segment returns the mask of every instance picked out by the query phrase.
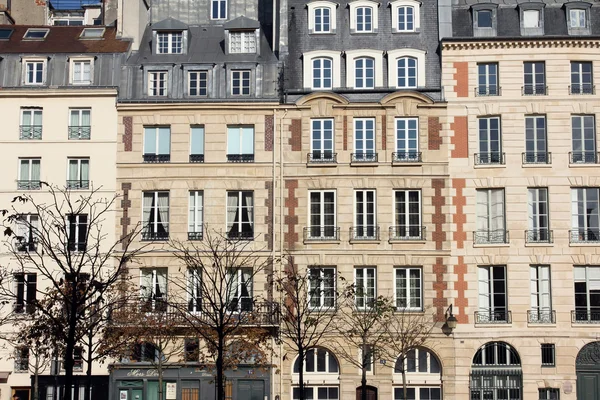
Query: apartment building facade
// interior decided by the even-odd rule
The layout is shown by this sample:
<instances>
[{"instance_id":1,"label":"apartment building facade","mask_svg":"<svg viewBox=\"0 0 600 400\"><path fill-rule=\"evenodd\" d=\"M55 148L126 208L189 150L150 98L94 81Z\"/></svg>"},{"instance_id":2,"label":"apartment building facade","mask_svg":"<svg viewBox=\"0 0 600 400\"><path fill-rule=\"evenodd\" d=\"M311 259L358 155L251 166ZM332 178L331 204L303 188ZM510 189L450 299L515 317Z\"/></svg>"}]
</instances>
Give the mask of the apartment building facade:
<instances>
[{"instance_id":1,"label":"apartment building facade","mask_svg":"<svg viewBox=\"0 0 600 400\"><path fill-rule=\"evenodd\" d=\"M597 313L595 275L598 271L598 208L597 97L595 87L598 71L598 10L589 2L497 2L479 3L460 1L451 6L452 23L442 41L442 83L448 105L450 198L451 212L449 218L452 247L449 263L451 298L459 324L453 335L456 371L456 398L567 399L598 399L598 368Z\"/></svg>"}]
</instances>

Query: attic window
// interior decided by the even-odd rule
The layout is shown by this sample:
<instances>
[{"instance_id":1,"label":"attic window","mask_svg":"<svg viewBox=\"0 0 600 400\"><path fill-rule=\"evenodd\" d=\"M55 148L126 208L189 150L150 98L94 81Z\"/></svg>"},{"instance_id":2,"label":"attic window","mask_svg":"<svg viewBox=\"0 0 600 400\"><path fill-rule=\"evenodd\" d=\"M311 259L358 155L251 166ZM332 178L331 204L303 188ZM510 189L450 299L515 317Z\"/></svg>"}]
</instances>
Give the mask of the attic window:
<instances>
[{"instance_id":1,"label":"attic window","mask_svg":"<svg viewBox=\"0 0 600 400\"><path fill-rule=\"evenodd\" d=\"M13 31L12 29L0 29L0 40L5 40L9 39Z\"/></svg>"},{"instance_id":2,"label":"attic window","mask_svg":"<svg viewBox=\"0 0 600 400\"><path fill-rule=\"evenodd\" d=\"M157 54L181 54L183 51L183 32L180 31L176 32L157 32Z\"/></svg>"},{"instance_id":3,"label":"attic window","mask_svg":"<svg viewBox=\"0 0 600 400\"><path fill-rule=\"evenodd\" d=\"M256 36L255 31L240 31L236 32L230 32L229 37L229 53L256 53Z\"/></svg>"},{"instance_id":4,"label":"attic window","mask_svg":"<svg viewBox=\"0 0 600 400\"><path fill-rule=\"evenodd\" d=\"M90 39L101 38L103 37L105 29L103 28L84 28L81 33L80 38Z\"/></svg>"},{"instance_id":5,"label":"attic window","mask_svg":"<svg viewBox=\"0 0 600 400\"><path fill-rule=\"evenodd\" d=\"M26 31L26 32L24 36L24 39L37 40L35 39L41 40L45 39L49 31L49 29L35 29L31 28Z\"/></svg>"}]
</instances>

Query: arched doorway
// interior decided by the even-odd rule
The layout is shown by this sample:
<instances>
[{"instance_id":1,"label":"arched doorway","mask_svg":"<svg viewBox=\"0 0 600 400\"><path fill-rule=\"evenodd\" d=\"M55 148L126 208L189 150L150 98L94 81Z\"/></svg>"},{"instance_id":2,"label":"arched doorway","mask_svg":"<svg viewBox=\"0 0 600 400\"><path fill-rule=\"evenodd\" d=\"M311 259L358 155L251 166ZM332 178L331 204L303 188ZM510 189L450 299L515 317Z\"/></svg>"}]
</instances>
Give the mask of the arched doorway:
<instances>
[{"instance_id":1,"label":"arched doorway","mask_svg":"<svg viewBox=\"0 0 600 400\"><path fill-rule=\"evenodd\" d=\"M577 400L600 400L600 342L596 341L585 345L579 352L576 359L577 391Z\"/></svg>"},{"instance_id":2,"label":"arched doorway","mask_svg":"<svg viewBox=\"0 0 600 400\"><path fill-rule=\"evenodd\" d=\"M470 385L470 400L477 400L500 399L522 400L522 373L520 357L514 348L508 344L503 342L488 342L481 347L474 356L471 368Z\"/></svg>"},{"instance_id":3,"label":"arched doorway","mask_svg":"<svg viewBox=\"0 0 600 400\"><path fill-rule=\"evenodd\" d=\"M431 350L421 347L408 351L407 357L398 357L396 361L393 373L393 400L441 400L442 398L442 375L441 364L438 358ZM406 399L405 399L402 375L403 370L405 372L407 387Z\"/></svg>"},{"instance_id":4,"label":"arched doorway","mask_svg":"<svg viewBox=\"0 0 600 400\"><path fill-rule=\"evenodd\" d=\"M304 363L304 379L305 399L340 400L340 393L339 378L340 372L338 360L332 352L323 347L314 347L306 351ZM296 400L300 398L299 378L300 364L299 359L297 356L293 364L292 377L292 400Z\"/></svg>"},{"instance_id":5,"label":"arched doorway","mask_svg":"<svg viewBox=\"0 0 600 400\"><path fill-rule=\"evenodd\" d=\"M366 386L366 388L367 400L377 400L377 388L372 386ZM360 386L356 388L356 400L362 400L361 394L362 394L361 388Z\"/></svg>"}]
</instances>

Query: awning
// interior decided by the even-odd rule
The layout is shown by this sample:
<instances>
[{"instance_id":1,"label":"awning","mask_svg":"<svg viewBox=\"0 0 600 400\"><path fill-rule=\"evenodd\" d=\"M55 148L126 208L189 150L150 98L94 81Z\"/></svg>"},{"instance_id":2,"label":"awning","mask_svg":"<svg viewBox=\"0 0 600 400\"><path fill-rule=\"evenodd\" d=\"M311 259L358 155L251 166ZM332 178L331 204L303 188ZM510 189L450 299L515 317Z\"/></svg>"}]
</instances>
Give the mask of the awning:
<instances>
[{"instance_id":1,"label":"awning","mask_svg":"<svg viewBox=\"0 0 600 400\"><path fill-rule=\"evenodd\" d=\"M0 383L6 383L6 382L8 378L11 373L11 371L5 372L7 371L0 371Z\"/></svg>"}]
</instances>

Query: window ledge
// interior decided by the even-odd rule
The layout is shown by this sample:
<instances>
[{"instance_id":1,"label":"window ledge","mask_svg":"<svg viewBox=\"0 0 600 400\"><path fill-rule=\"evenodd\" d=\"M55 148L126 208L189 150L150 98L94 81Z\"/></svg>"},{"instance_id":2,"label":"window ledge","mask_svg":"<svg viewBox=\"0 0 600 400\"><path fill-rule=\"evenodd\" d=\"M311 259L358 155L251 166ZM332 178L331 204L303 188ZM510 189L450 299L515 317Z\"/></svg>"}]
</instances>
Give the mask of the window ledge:
<instances>
[{"instance_id":1,"label":"window ledge","mask_svg":"<svg viewBox=\"0 0 600 400\"><path fill-rule=\"evenodd\" d=\"M307 168L314 168L327 167L325 168L337 167L337 162L310 162L306 163Z\"/></svg>"},{"instance_id":2,"label":"window ledge","mask_svg":"<svg viewBox=\"0 0 600 400\"><path fill-rule=\"evenodd\" d=\"M496 168L506 168L506 164L475 164L474 167L475 169Z\"/></svg>"},{"instance_id":3,"label":"window ledge","mask_svg":"<svg viewBox=\"0 0 600 400\"><path fill-rule=\"evenodd\" d=\"M484 248L503 247L510 247L510 243L483 243L475 244L474 242L473 247L476 248Z\"/></svg>"},{"instance_id":4,"label":"window ledge","mask_svg":"<svg viewBox=\"0 0 600 400\"><path fill-rule=\"evenodd\" d=\"M539 163L529 163L525 164L522 164L522 167L525 168L552 168L552 164L548 164L544 163L545 164Z\"/></svg>"},{"instance_id":5,"label":"window ledge","mask_svg":"<svg viewBox=\"0 0 600 400\"><path fill-rule=\"evenodd\" d=\"M303 242L305 244L340 244L342 240L336 239L318 239L320 238L314 239L309 239L311 238L307 239L304 239Z\"/></svg>"},{"instance_id":6,"label":"window ledge","mask_svg":"<svg viewBox=\"0 0 600 400\"><path fill-rule=\"evenodd\" d=\"M527 325L528 327L537 328L550 328L555 327L558 325L555 323L538 323L540 322L534 323L528 322Z\"/></svg>"},{"instance_id":7,"label":"window ledge","mask_svg":"<svg viewBox=\"0 0 600 400\"><path fill-rule=\"evenodd\" d=\"M380 164L376 161L369 162L361 161L351 161L350 164L350 166L355 167L376 167Z\"/></svg>"},{"instance_id":8,"label":"window ledge","mask_svg":"<svg viewBox=\"0 0 600 400\"><path fill-rule=\"evenodd\" d=\"M595 163L569 163L569 168L598 168L599 164Z\"/></svg>"},{"instance_id":9,"label":"window ledge","mask_svg":"<svg viewBox=\"0 0 600 400\"><path fill-rule=\"evenodd\" d=\"M379 239L374 238L370 239L350 239L349 242L351 244L380 244L381 242L381 240Z\"/></svg>"},{"instance_id":10,"label":"window ledge","mask_svg":"<svg viewBox=\"0 0 600 400\"><path fill-rule=\"evenodd\" d=\"M510 328L513 324L512 323L500 322L495 322L493 323L474 323L475 328L491 328L506 327Z\"/></svg>"},{"instance_id":11,"label":"window ledge","mask_svg":"<svg viewBox=\"0 0 600 400\"><path fill-rule=\"evenodd\" d=\"M391 244L425 244L428 242L427 241L422 239L416 240L396 239L390 239L387 241Z\"/></svg>"},{"instance_id":12,"label":"window ledge","mask_svg":"<svg viewBox=\"0 0 600 400\"><path fill-rule=\"evenodd\" d=\"M597 242L583 242L573 243L569 243L569 247L591 247L600 246L600 241L595 241Z\"/></svg>"},{"instance_id":13,"label":"window ledge","mask_svg":"<svg viewBox=\"0 0 600 400\"><path fill-rule=\"evenodd\" d=\"M529 243L525 243L525 247L553 247L554 245L554 243L548 242L527 242Z\"/></svg>"}]
</instances>

